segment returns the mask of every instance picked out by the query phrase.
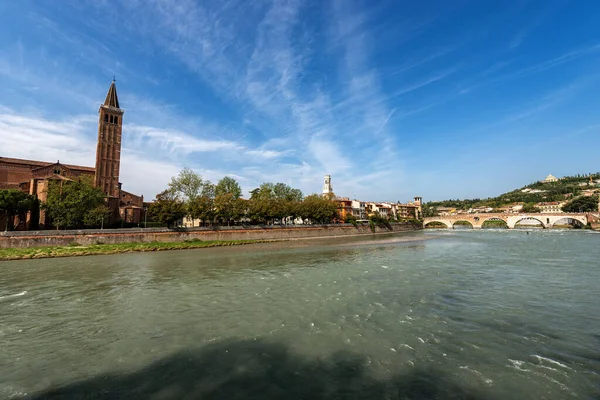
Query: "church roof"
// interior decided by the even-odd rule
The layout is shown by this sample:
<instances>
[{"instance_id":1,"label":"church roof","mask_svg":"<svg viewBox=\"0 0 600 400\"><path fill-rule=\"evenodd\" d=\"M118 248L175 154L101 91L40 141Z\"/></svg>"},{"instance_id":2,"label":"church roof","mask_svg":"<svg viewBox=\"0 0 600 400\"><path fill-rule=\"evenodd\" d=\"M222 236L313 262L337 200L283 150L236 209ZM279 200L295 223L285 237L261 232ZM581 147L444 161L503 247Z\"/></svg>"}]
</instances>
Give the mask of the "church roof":
<instances>
[{"instance_id":1,"label":"church roof","mask_svg":"<svg viewBox=\"0 0 600 400\"><path fill-rule=\"evenodd\" d=\"M115 108L120 108L116 89L115 80L113 80L110 86L105 100L104 105L107 106Z\"/></svg>"},{"instance_id":2,"label":"church roof","mask_svg":"<svg viewBox=\"0 0 600 400\"><path fill-rule=\"evenodd\" d=\"M547 180L557 179L556 177L551 174L547 174L549 175L544 179Z\"/></svg>"},{"instance_id":3,"label":"church roof","mask_svg":"<svg viewBox=\"0 0 600 400\"><path fill-rule=\"evenodd\" d=\"M14 164L26 166L32 169L35 169L40 167L44 167L56 164L57 163L51 162L37 161L31 160L11 158L4 157L0 157L0 163ZM65 164L60 164L72 170L90 172L95 172L95 168L91 167L82 166Z\"/></svg>"}]
</instances>

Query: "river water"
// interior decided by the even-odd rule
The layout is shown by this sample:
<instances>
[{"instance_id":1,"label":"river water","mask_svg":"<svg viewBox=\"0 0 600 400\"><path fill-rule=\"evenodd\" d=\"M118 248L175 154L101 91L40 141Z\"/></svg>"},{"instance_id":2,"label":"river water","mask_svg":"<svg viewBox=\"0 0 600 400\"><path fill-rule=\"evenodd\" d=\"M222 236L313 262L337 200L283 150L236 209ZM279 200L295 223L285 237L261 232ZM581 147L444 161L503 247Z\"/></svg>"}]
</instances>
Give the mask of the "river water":
<instances>
[{"instance_id":1,"label":"river water","mask_svg":"<svg viewBox=\"0 0 600 400\"><path fill-rule=\"evenodd\" d=\"M432 231L354 238L307 240L294 242L184 251L21 261L0 263L0 398L184 399L188 398L221 399L600 399L600 234L588 231L518 230Z\"/></svg>"}]
</instances>

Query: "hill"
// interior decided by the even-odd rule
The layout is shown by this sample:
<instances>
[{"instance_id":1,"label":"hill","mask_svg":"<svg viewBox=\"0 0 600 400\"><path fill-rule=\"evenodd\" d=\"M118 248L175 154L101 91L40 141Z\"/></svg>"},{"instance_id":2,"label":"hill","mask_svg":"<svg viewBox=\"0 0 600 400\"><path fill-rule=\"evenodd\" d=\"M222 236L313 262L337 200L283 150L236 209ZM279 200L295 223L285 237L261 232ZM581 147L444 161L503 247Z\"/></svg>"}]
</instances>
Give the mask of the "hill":
<instances>
[{"instance_id":1,"label":"hill","mask_svg":"<svg viewBox=\"0 0 600 400\"><path fill-rule=\"evenodd\" d=\"M433 202L428 202L424 204L425 212L427 213L436 212L433 210L444 207L459 210L466 210L480 208L491 208L495 210L512 205L523 204L533 206L540 203L549 202L563 202L568 201L580 196L600 193L600 172L594 174L571 176L567 176L557 180L556 182L547 182L539 181L500 195L496 197L483 199L464 199L448 200Z\"/></svg>"}]
</instances>

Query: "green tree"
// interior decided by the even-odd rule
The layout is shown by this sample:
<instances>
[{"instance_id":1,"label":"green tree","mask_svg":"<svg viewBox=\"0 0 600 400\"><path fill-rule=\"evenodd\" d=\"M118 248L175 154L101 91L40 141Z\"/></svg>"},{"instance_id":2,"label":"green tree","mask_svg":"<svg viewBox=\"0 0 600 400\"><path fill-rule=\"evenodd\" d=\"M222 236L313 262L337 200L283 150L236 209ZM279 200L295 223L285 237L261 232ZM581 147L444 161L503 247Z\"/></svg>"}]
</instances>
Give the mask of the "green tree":
<instances>
[{"instance_id":1,"label":"green tree","mask_svg":"<svg viewBox=\"0 0 600 400\"><path fill-rule=\"evenodd\" d=\"M564 205L561 209L565 212L575 213L580 212L593 212L598 211L598 196L582 196L572 200Z\"/></svg>"},{"instance_id":2,"label":"green tree","mask_svg":"<svg viewBox=\"0 0 600 400\"><path fill-rule=\"evenodd\" d=\"M229 177L224 177L216 184L215 189L215 197L224 194L230 194L233 200L240 198L242 194L242 190L240 186L237 181L233 178Z\"/></svg>"},{"instance_id":3,"label":"green tree","mask_svg":"<svg viewBox=\"0 0 600 400\"><path fill-rule=\"evenodd\" d=\"M183 197L184 201L189 202L195 201L201 194L205 183L199 174L188 168L185 168L180 171L177 177L172 177L171 181L169 184L169 190Z\"/></svg>"},{"instance_id":4,"label":"green tree","mask_svg":"<svg viewBox=\"0 0 600 400\"><path fill-rule=\"evenodd\" d=\"M49 182L47 190L46 202L42 205L50 221L57 229L64 228L72 228L85 226L86 222L90 222L96 219L99 207L105 205L105 195L100 189L95 187L90 179L83 177L79 179L71 181L57 181L53 180Z\"/></svg>"},{"instance_id":5,"label":"green tree","mask_svg":"<svg viewBox=\"0 0 600 400\"><path fill-rule=\"evenodd\" d=\"M96 226L103 226L105 221L108 221L110 214L110 210L105 204L101 204L96 207L90 210L85 214L83 221L85 226L93 227Z\"/></svg>"},{"instance_id":6,"label":"green tree","mask_svg":"<svg viewBox=\"0 0 600 400\"><path fill-rule=\"evenodd\" d=\"M202 190L199 197L188 203L188 215L195 219L201 219L205 223L212 224L215 218L215 211L214 207L215 195L215 186L209 181L205 181L203 185Z\"/></svg>"},{"instance_id":7,"label":"green tree","mask_svg":"<svg viewBox=\"0 0 600 400\"><path fill-rule=\"evenodd\" d=\"M423 209L423 216L424 218L438 216L438 212L437 207L433 206L424 206Z\"/></svg>"},{"instance_id":8,"label":"green tree","mask_svg":"<svg viewBox=\"0 0 600 400\"><path fill-rule=\"evenodd\" d=\"M231 193L222 193L215 196L214 203L214 207L215 217L220 220L226 221L228 226L229 226L233 217L234 211L234 204L235 200Z\"/></svg>"},{"instance_id":9,"label":"green tree","mask_svg":"<svg viewBox=\"0 0 600 400\"><path fill-rule=\"evenodd\" d=\"M241 221L246 218L248 211L248 200L242 199L243 198L239 198L234 201L233 206L233 220L240 221Z\"/></svg>"},{"instance_id":10,"label":"green tree","mask_svg":"<svg viewBox=\"0 0 600 400\"><path fill-rule=\"evenodd\" d=\"M215 197L214 203L215 207L215 216L219 219L226 221L228 226L230 225L231 221L236 218L235 202L241 197L242 191L236 180L230 177L223 177L217 184L214 189Z\"/></svg>"},{"instance_id":11,"label":"green tree","mask_svg":"<svg viewBox=\"0 0 600 400\"><path fill-rule=\"evenodd\" d=\"M319 195L314 194L306 197L302 202L300 209L300 215L302 219L321 224L330 223L338 216L338 206L335 201L323 197Z\"/></svg>"},{"instance_id":12,"label":"green tree","mask_svg":"<svg viewBox=\"0 0 600 400\"><path fill-rule=\"evenodd\" d=\"M540 211L540 209L534 205L536 204L534 203L525 203L522 208L521 211L523 213L539 213Z\"/></svg>"},{"instance_id":13,"label":"green tree","mask_svg":"<svg viewBox=\"0 0 600 400\"><path fill-rule=\"evenodd\" d=\"M156 195L155 201L150 206L148 210L149 215L153 221L155 221L171 226L177 221L183 218L186 214L186 204L181 200L177 194L170 190L166 190Z\"/></svg>"},{"instance_id":14,"label":"green tree","mask_svg":"<svg viewBox=\"0 0 600 400\"><path fill-rule=\"evenodd\" d=\"M0 211L5 215L6 221L6 229L10 230L14 229L13 222L16 215L22 214L27 212L36 210L39 206L37 198L19 190L13 189L8 189L6 190L0 190Z\"/></svg>"}]
</instances>

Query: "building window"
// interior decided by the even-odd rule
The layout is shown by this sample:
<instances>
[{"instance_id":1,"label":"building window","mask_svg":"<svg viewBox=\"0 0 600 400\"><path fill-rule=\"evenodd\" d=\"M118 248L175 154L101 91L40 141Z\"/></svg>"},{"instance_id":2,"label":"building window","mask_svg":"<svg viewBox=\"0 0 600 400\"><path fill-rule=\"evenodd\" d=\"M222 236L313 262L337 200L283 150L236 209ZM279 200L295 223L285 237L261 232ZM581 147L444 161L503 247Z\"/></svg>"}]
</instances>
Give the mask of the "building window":
<instances>
[{"instance_id":1,"label":"building window","mask_svg":"<svg viewBox=\"0 0 600 400\"><path fill-rule=\"evenodd\" d=\"M113 123L113 117L111 114L110 119L110 123Z\"/></svg>"},{"instance_id":2,"label":"building window","mask_svg":"<svg viewBox=\"0 0 600 400\"><path fill-rule=\"evenodd\" d=\"M107 122L108 122L108 114L105 114L104 117L104 121Z\"/></svg>"},{"instance_id":3,"label":"building window","mask_svg":"<svg viewBox=\"0 0 600 400\"><path fill-rule=\"evenodd\" d=\"M114 119L114 123L117 124L118 124L118 117L115 116Z\"/></svg>"}]
</instances>

